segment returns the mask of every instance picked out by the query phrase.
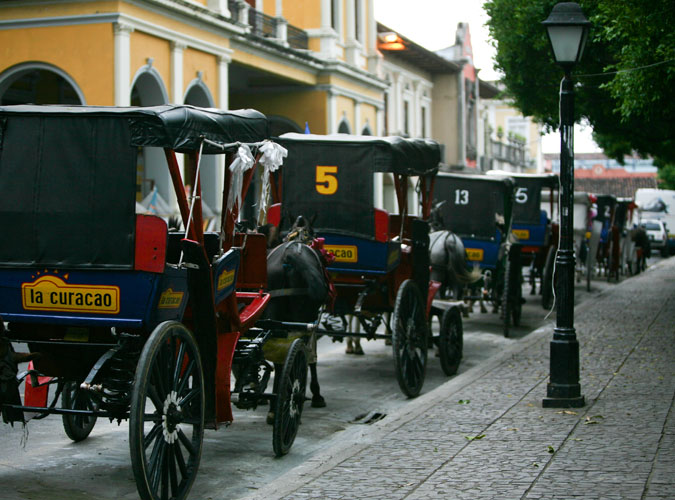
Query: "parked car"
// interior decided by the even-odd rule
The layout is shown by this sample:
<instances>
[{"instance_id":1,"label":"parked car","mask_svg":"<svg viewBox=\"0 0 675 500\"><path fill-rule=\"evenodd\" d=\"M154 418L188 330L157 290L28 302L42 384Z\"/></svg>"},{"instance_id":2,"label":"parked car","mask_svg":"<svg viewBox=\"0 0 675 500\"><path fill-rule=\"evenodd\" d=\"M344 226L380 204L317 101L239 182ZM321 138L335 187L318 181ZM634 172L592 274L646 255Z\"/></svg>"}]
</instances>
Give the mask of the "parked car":
<instances>
[{"instance_id":1,"label":"parked car","mask_svg":"<svg viewBox=\"0 0 675 500\"><path fill-rule=\"evenodd\" d=\"M641 221L642 228L644 226L650 241L650 245L652 249L660 251L662 256L667 256L667 251L668 233L665 225L662 220L650 219Z\"/></svg>"}]
</instances>

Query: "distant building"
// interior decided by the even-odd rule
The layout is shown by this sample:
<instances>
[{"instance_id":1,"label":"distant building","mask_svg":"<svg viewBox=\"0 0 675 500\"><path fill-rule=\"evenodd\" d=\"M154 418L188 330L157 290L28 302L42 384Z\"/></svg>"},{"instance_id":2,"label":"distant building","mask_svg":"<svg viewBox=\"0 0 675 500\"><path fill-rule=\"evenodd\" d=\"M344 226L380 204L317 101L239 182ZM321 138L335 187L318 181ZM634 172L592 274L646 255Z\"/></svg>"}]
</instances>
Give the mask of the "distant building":
<instances>
[{"instance_id":1,"label":"distant building","mask_svg":"<svg viewBox=\"0 0 675 500\"><path fill-rule=\"evenodd\" d=\"M641 158L636 155L624 158L624 166L600 153L575 153L574 187L576 191L582 191L600 194L609 194L619 197L634 197L636 190L642 188L657 188L657 168L653 163L652 159ZM560 173L560 161L559 154L544 154L545 171Z\"/></svg>"},{"instance_id":2,"label":"distant building","mask_svg":"<svg viewBox=\"0 0 675 500\"><path fill-rule=\"evenodd\" d=\"M527 173L542 172L544 167L542 149L542 126L530 117L525 117L508 100L498 97L504 86L497 82L490 82L497 90L495 98L481 99L481 117L482 135L484 139L483 162L483 169L495 169L513 172Z\"/></svg>"}]
</instances>

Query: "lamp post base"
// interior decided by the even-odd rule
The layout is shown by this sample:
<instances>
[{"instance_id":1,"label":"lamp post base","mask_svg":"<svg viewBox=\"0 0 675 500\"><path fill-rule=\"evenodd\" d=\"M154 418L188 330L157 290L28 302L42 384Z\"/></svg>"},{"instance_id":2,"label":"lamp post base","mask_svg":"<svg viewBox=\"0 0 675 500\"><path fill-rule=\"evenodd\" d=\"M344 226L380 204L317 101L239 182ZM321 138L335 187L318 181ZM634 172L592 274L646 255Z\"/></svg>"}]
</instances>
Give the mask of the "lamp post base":
<instances>
[{"instance_id":1,"label":"lamp post base","mask_svg":"<svg viewBox=\"0 0 675 500\"><path fill-rule=\"evenodd\" d=\"M542 405L545 408L579 408L585 406L585 399L583 395L580 395L580 385L578 384L569 385L553 384L549 383L547 389L547 397L543 398Z\"/></svg>"}]
</instances>

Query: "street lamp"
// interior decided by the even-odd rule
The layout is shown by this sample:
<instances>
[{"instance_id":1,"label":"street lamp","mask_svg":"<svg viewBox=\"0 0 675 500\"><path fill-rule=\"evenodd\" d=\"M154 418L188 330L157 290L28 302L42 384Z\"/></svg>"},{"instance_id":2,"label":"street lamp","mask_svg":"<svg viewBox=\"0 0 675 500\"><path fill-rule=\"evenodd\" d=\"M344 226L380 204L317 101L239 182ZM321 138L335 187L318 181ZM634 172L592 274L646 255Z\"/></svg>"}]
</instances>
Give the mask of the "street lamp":
<instances>
[{"instance_id":1,"label":"street lamp","mask_svg":"<svg viewBox=\"0 0 675 500\"><path fill-rule=\"evenodd\" d=\"M574 91L571 71L582 55L590 26L579 5L573 2L563 2L555 5L548 18L542 23L546 28L556 62L563 68L564 72L560 90L560 132L561 138L560 171L561 196L560 205L560 215L561 231L556 263L557 275L557 314L556 325L550 347L550 373L546 396L543 400L543 407L558 408L583 407L585 403L579 384L579 347L574 327L574 281L575 261L573 247L574 144L573 137L574 115Z\"/></svg>"}]
</instances>

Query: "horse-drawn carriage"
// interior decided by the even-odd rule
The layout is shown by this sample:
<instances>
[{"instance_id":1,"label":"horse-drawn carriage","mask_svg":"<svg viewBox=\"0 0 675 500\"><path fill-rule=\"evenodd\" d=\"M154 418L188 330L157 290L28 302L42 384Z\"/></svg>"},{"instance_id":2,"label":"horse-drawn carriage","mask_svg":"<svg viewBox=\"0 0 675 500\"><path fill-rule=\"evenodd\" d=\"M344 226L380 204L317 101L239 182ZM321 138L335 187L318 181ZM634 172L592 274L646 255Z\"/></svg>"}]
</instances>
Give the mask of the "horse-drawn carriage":
<instances>
[{"instance_id":1,"label":"horse-drawn carriage","mask_svg":"<svg viewBox=\"0 0 675 500\"><path fill-rule=\"evenodd\" d=\"M615 227L614 223L617 200L615 196L611 195L596 195L597 214L594 220L601 224L600 236L597 249L596 259L598 270L610 279L613 268L618 268L618 264L612 263L612 245L614 240L618 241L618 233Z\"/></svg>"},{"instance_id":2,"label":"horse-drawn carriage","mask_svg":"<svg viewBox=\"0 0 675 500\"><path fill-rule=\"evenodd\" d=\"M559 186L558 176L554 174L536 174L514 173L498 171L487 171L488 175L508 176L514 179L516 190L514 200L512 232L518 238L518 242L521 247L521 262L523 266L529 266L529 279L532 295L536 294L536 282L540 280L540 292L542 296L542 305L546 310L551 307L553 300L553 271L556 252L558 245L558 224L548 214L554 213L557 209L557 194ZM545 194L548 202L548 210L543 210L541 206Z\"/></svg>"},{"instance_id":3,"label":"horse-drawn carriage","mask_svg":"<svg viewBox=\"0 0 675 500\"><path fill-rule=\"evenodd\" d=\"M634 268L633 264L637 262L636 248L633 239L633 232L634 226L637 226L637 215L636 210L637 206L632 198L624 197L618 197L615 217L616 235L616 241L612 248L613 260L616 264L613 276L618 281L620 275L624 273L632 274Z\"/></svg>"},{"instance_id":4,"label":"horse-drawn carriage","mask_svg":"<svg viewBox=\"0 0 675 500\"><path fill-rule=\"evenodd\" d=\"M288 158L274 187L275 200L280 202L280 212L270 214L270 221L281 224L282 232L300 214L311 220L314 231L324 242L324 248L335 256L328 269L337 292L331 315L326 316L319 332L337 339L349 337L391 340L398 384L405 395L412 398L420 393L425 377L428 347L433 344L439 345L442 368L449 374L456 373L462 354L462 324L459 306L452 306L443 311L431 306L438 285L429 281L429 228L426 220L430 213L432 191L440 157L439 145L431 140L338 135L285 134L276 140L288 150ZM376 177L385 175L393 180L399 213L393 214L375 207ZM415 207L409 205L408 187L411 177L416 177L421 198L421 216L411 215ZM433 337L428 322L434 314L441 317L439 334Z\"/></svg>"},{"instance_id":5,"label":"horse-drawn carriage","mask_svg":"<svg viewBox=\"0 0 675 500\"><path fill-rule=\"evenodd\" d=\"M440 226L458 235L463 242L469 263L480 268L482 275L482 279L469 286L469 293L462 297L467 300L487 300L492 302L495 311L501 309L504 335L508 336L511 325L519 326L522 304L522 280L520 246L512 232L512 225L515 188L513 180L509 177L441 173L436 177L435 194L437 199L445 201L438 209L438 214Z\"/></svg>"},{"instance_id":6,"label":"horse-drawn carriage","mask_svg":"<svg viewBox=\"0 0 675 500\"><path fill-rule=\"evenodd\" d=\"M92 430L97 418L129 421L129 443L133 473L142 499L185 499L197 474L205 429L232 422L231 401L242 409L271 401L274 409L273 446L277 456L287 452L296 436L305 397L307 366L302 339L292 343L281 372L275 374L275 393L265 392L272 370L261 351L267 340L286 332L254 327L271 297L266 293L265 238L261 234L235 234L237 211L258 163L278 163L278 148L268 140L267 118L256 110L220 111L181 106L142 108L9 106L0 108L0 222L5 239L0 249L0 336L2 372L0 406L4 422L25 422L26 414L61 414L65 431L72 440L84 440ZM185 231L170 231L161 217L135 213L137 154L140 147L162 147ZM201 209L200 161L202 154L225 154L221 232L204 233ZM185 154L196 167L187 182L194 186L194 198L187 199L176 152ZM33 359L28 370L17 376L17 361ZM26 344L28 353L14 353L16 343ZM25 396L22 403L18 387L25 380ZM232 391L231 373L237 377Z\"/></svg>"}]
</instances>

